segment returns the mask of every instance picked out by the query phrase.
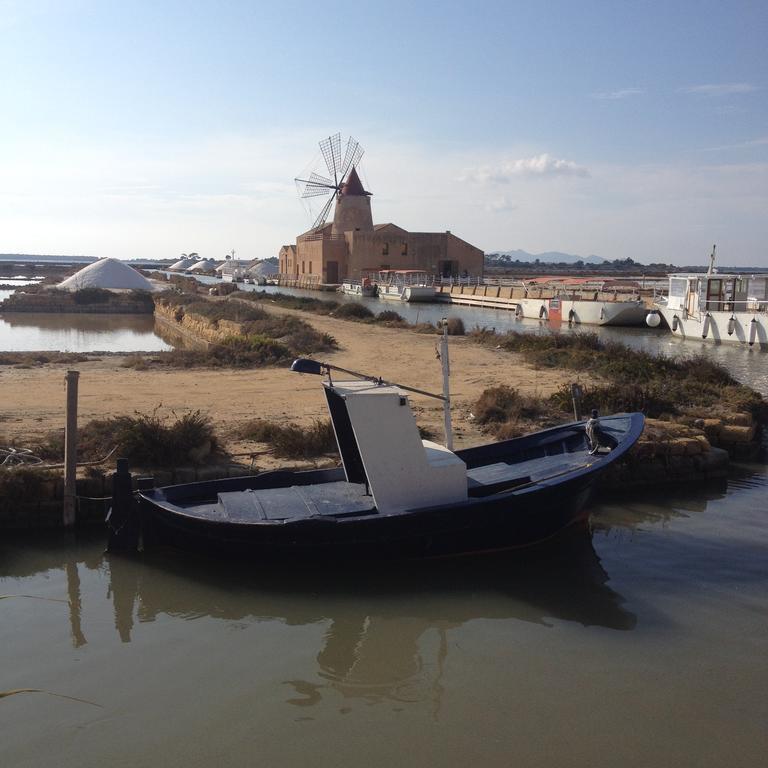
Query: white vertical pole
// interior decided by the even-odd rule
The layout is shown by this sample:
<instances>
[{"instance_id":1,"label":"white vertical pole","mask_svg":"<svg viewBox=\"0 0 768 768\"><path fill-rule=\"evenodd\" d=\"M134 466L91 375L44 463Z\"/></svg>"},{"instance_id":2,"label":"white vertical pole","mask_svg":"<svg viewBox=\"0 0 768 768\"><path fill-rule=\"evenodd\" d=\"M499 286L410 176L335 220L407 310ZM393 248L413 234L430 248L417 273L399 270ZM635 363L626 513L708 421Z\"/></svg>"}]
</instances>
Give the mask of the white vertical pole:
<instances>
[{"instance_id":1,"label":"white vertical pole","mask_svg":"<svg viewBox=\"0 0 768 768\"><path fill-rule=\"evenodd\" d=\"M444 419L445 436L446 446L449 450L452 450L452 436L451 413L449 381L450 373L450 369L448 345L447 318L442 318L443 333L441 343L441 361L443 376Z\"/></svg>"},{"instance_id":2,"label":"white vertical pole","mask_svg":"<svg viewBox=\"0 0 768 768\"><path fill-rule=\"evenodd\" d=\"M71 370L66 372L66 414L65 447L64 489L63 510L63 525L68 528L75 524L76 497L77 428L78 392L78 384L79 372Z\"/></svg>"}]
</instances>

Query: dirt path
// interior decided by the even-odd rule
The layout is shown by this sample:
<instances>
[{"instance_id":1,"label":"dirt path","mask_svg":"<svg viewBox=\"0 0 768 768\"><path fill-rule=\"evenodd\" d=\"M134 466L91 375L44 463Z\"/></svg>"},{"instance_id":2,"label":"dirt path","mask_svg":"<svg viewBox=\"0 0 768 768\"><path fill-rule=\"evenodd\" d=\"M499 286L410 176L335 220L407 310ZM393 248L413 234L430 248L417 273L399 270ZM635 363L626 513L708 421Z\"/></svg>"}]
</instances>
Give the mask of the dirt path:
<instances>
[{"instance_id":1,"label":"dirt path","mask_svg":"<svg viewBox=\"0 0 768 768\"><path fill-rule=\"evenodd\" d=\"M304 423L326 416L318 377L292 374L285 367L254 370L180 370L160 368L139 371L121 366L124 358L113 356L75 364L20 368L0 367L0 443L26 447L51 429L63 428L65 398L64 381L66 369L79 369L79 423L97 418L138 413L178 414L197 409L209 415L225 440L235 425L256 417ZM269 311L300 316L321 331L335 336L341 350L320 357L328 362L434 392L441 392L441 368L436 356L437 336L418 334L410 331L356 323L268 306ZM572 378L572 373L534 370L513 354L485 348L464 337L450 337L451 386L457 447L474 444L484 439L468 417L472 403L485 388L501 384L510 384L525 393L547 395ZM412 401L419 423L440 435L442 428L441 403L414 395ZM243 447L231 443L232 450Z\"/></svg>"}]
</instances>

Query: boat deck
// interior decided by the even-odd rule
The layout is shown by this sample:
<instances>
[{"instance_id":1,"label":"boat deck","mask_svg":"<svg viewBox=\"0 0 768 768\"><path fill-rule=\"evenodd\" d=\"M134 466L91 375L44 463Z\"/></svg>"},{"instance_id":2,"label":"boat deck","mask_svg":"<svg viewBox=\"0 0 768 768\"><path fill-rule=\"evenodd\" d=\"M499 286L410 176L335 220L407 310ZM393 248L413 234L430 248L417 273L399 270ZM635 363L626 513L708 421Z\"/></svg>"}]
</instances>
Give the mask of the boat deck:
<instances>
[{"instance_id":1,"label":"boat deck","mask_svg":"<svg viewBox=\"0 0 768 768\"><path fill-rule=\"evenodd\" d=\"M218 493L217 502L180 506L186 515L212 521L247 524L277 522L319 517L343 518L378 515L373 498L363 484L335 481L324 483ZM481 499L528 485L533 485L591 465L601 458L580 450L533 458L513 463L503 461L467 470L468 492L469 499Z\"/></svg>"}]
</instances>

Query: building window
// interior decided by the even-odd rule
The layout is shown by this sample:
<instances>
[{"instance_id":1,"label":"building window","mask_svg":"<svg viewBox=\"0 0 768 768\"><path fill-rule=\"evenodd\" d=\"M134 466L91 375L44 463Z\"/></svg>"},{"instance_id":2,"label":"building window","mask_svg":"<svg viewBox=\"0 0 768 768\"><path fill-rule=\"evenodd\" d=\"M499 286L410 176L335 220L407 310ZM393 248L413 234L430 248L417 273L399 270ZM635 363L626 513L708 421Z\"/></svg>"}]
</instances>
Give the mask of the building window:
<instances>
[{"instance_id":1,"label":"building window","mask_svg":"<svg viewBox=\"0 0 768 768\"><path fill-rule=\"evenodd\" d=\"M312 267L312 263L310 260L309 265L309 270L308 270L311 275L313 272Z\"/></svg>"},{"instance_id":2,"label":"building window","mask_svg":"<svg viewBox=\"0 0 768 768\"><path fill-rule=\"evenodd\" d=\"M302 274L306 273L305 272L305 263L306 262L302 261Z\"/></svg>"},{"instance_id":3,"label":"building window","mask_svg":"<svg viewBox=\"0 0 768 768\"><path fill-rule=\"evenodd\" d=\"M383 256L389 255L389 243L385 242L382 247L382 255L385 255Z\"/></svg>"},{"instance_id":4,"label":"building window","mask_svg":"<svg viewBox=\"0 0 768 768\"><path fill-rule=\"evenodd\" d=\"M401 255L406 256L408 255L408 243L406 242L402 244L402 248Z\"/></svg>"}]
</instances>

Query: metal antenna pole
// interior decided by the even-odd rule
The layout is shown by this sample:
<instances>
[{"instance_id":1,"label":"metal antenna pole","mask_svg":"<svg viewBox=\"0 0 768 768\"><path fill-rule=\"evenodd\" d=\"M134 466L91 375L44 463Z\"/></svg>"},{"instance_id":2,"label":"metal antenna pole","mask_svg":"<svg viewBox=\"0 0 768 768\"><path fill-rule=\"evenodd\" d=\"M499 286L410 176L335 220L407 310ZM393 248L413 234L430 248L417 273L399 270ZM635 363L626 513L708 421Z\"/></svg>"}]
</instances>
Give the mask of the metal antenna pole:
<instances>
[{"instance_id":1,"label":"metal antenna pole","mask_svg":"<svg viewBox=\"0 0 768 768\"><path fill-rule=\"evenodd\" d=\"M443 333L441 341L441 354L440 354L443 376L443 398L444 416L445 442L447 449L452 451L452 434L451 413L449 383L450 371L448 344L448 323L447 318L443 318L442 323Z\"/></svg>"}]
</instances>

